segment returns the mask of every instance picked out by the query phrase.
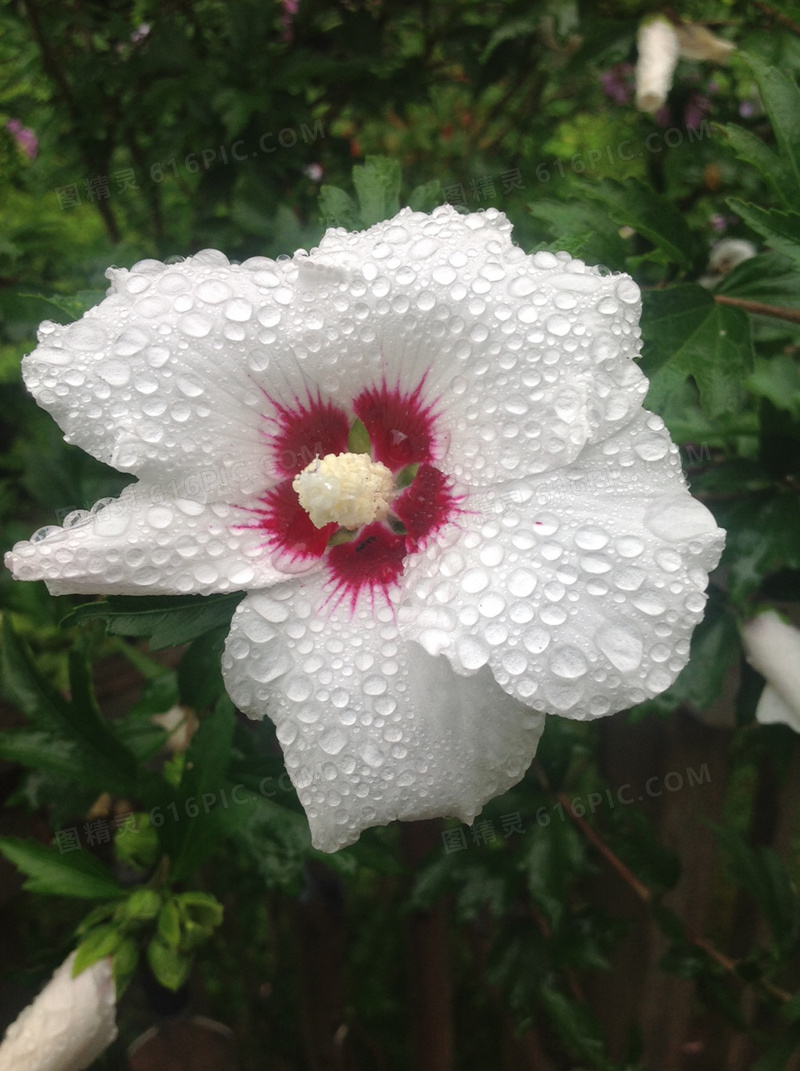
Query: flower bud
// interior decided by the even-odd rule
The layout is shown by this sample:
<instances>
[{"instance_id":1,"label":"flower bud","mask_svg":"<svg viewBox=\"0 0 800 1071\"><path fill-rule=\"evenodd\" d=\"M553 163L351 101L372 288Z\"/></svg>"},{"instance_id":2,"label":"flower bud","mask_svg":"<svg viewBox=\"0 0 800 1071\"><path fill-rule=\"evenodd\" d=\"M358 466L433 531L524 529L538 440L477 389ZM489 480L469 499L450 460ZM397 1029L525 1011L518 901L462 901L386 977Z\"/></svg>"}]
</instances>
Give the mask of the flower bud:
<instances>
[{"instance_id":1,"label":"flower bud","mask_svg":"<svg viewBox=\"0 0 800 1071\"><path fill-rule=\"evenodd\" d=\"M117 1029L115 1021L116 997L112 973L112 959L107 957L91 965L74 978L71 973L75 957L74 951L55 972L49 983L8 1029L0 1047L0 1071L84 1071L117 1037Z\"/></svg>"},{"instance_id":2,"label":"flower bud","mask_svg":"<svg viewBox=\"0 0 800 1071\"><path fill-rule=\"evenodd\" d=\"M800 733L800 630L787 623L773 610L758 615L742 627L742 639L747 659L754 668L765 677L767 683L761 696L756 711L756 718L761 724L784 723Z\"/></svg>"}]
</instances>

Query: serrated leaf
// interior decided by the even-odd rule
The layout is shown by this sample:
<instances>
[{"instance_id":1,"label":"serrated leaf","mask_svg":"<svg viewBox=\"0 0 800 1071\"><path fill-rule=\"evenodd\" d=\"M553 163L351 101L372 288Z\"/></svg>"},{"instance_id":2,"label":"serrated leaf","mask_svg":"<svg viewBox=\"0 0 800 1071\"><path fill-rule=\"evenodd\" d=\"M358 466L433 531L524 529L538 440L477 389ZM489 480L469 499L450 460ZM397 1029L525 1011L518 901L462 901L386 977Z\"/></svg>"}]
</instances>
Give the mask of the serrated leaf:
<instances>
[{"instance_id":1,"label":"serrated leaf","mask_svg":"<svg viewBox=\"0 0 800 1071\"><path fill-rule=\"evenodd\" d=\"M762 100L773 128L779 148L781 159L791 179L792 186L787 192L789 203L797 204L800 199L800 91L795 83L774 66L765 64L751 54L743 57L754 73Z\"/></svg>"},{"instance_id":2,"label":"serrated leaf","mask_svg":"<svg viewBox=\"0 0 800 1071\"><path fill-rule=\"evenodd\" d=\"M234 593L225 595L144 597L138 596L111 596L102 602L86 604L77 608L65 618L62 624L69 625L95 620L105 620L107 634L149 638L151 650L184 644L209 631L229 624L236 607L245 593Z\"/></svg>"},{"instance_id":3,"label":"serrated leaf","mask_svg":"<svg viewBox=\"0 0 800 1071\"><path fill-rule=\"evenodd\" d=\"M572 256L596 263L601 263L612 269L621 269L625 268L626 244L619 234L619 226L612 221L605 209L593 204L579 204L548 199L540 199L527 203L530 214L544 225L553 237L550 246L568 251Z\"/></svg>"},{"instance_id":4,"label":"serrated leaf","mask_svg":"<svg viewBox=\"0 0 800 1071\"><path fill-rule=\"evenodd\" d=\"M712 420L734 411L742 404L744 397L742 381L754 368L750 321L742 310L717 304L704 288L690 284L643 293L642 335L643 339L642 368L650 381L646 405L658 412L667 407L670 396L691 376L697 385L703 409Z\"/></svg>"},{"instance_id":5,"label":"serrated leaf","mask_svg":"<svg viewBox=\"0 0 800 1071\"><path fill-rule=\"evenodd\" d=\"M319 199L319 210L324 224L329 227L340 226L350 230L357 230L360 223L356 206L353 200L344 190L333 186L323 185L320 190Z\"/></svg>"},{"instance_id":6,"label":"serrated leaf","mask_svg":"<svg viewBox=\"0 0 800 1071\"><path fill-rule=\"evenodd\" d=\"M366 227L393 217L400 211L399 197L401 181L401 167L397 160L381 156L367 156L364 165L353 167L352 179L359 203L361 223Z\"/></svg>"},{"instance_id":7,"label":"serrated leaf","mask_svg":"<svg viewBox=\"0 0 800 1071\"><path fill-rule=\"evenodd\" d=\"M583 845L578 835L570 823L563 819L551 821L550 826L537 828L530 841L525 857L525 868L529 890L553 927L557 928L561 923L565 908L567 887L582 863L583 857Z\"/></svg>"},{"instance_id":8,"label":"serrated leaf","mask_svg":"<svg viewBox=\"0 0 800 1071\"><path fill-rule=\"evenodd\" d=\"M800 213L793 211L767 210L755 205L746 203L736 198L728 198L727 203L745 223L762 236L770 247L778 253L790 258L794 264L800 265Z\"/></svg>"},{"instance_id":9,"label":"serrated leaf","mask_svg":"<svg viewBox=\"0 0 800 1071\"><path fill-rule=\"evenodd\" d=\"M587 184L583 191L586 196L602 203L615 223L630 227L646 238L665 255L667 262L688 269L692 264L695 242L684 216L671 201L637 179L630 178L621 183L608 178L596 184Z\"/></svg>"},{"instance_id":10,"label":"serrated leaf","mask_svg":"<svg viewBox=\"0 0 800 1071\"><path fill-rule=\"evenodd\" d=\"M760 585L769 577L785 569L800 569L800 501L795 494L778 492L768 497L761 496L757 510L749 499L719 503L716 508L718 523L729 532L720 565L728 571L729 594L736 604L748 607L749 601Z\"/></svg>"},{"instance_id":11,"label":"serrated leaf","mask_svg":"<svg viewBox=\"0 0 800 1071\"><path fill-rule=\"evenodd\" d=\"M431 212L442 203L441 183L437 178L415 187L411 192L408 198L408 206L414 211L427 213Z\"/></svg>"},{"instance_id":12,"label":"serrated leaf","mask_svg":"<svg viewBox=\"0 0 800 1071\"><path fill-rule=\"evenodd\" d=\"M78 947L72 970L72 978L76 977L84 970L101 959L114 953L123 937L117 925L110 924L93 929Z\"/></svg>"},{"instance_id":13,"label":"serrated leaf","mask_svg":"<svg viewBox=\"0 0 800 1071\"><path fill-rule=\"evenodd\" d=\"M800 306L800 271L795 267L790 259L779 254L765 253L745 260L723 276L712 293L742 298L767 304L795 307Z\"/></svg>"},{"instance_id":14,"label":"serrated leaf","mask_svg":"<svg viewBox=\"0 0 800 1071\"><path fill-rule=\"evenodd\" d=\"M774 192L788 207L790 203L787 194L791 187L788 181L789 170L777 153L756 135L736 125L728 125L720 127L738 158L755 167L772 188Z\"/></svg>"},{"instance_id":15,"label":"serrated leaf","mask_svg":"<svg viewBox=\"0 0 800 1071\"><path fill-rule=\"evenodd\" d=\"M188 976L191 966L191 959L157 938L150 940L147 950L147 959L154 976L161 986L174 992L181 988Z\"/></svg>"},{"instance_id":16,"label":"serrated leaf","mask_svg":"<svg viewBox=\"0 0 800 1071\"><path fill-rule=\"evenodd\" d=\"M23 888L46 895L54 895L84 899L112 899L125 895L124 891L117 885L108 869L91 854L81 849L63 853L35 842L11 838L0 838L0 852L14 865L28 877Z\"/></svg>"}]
</instances>

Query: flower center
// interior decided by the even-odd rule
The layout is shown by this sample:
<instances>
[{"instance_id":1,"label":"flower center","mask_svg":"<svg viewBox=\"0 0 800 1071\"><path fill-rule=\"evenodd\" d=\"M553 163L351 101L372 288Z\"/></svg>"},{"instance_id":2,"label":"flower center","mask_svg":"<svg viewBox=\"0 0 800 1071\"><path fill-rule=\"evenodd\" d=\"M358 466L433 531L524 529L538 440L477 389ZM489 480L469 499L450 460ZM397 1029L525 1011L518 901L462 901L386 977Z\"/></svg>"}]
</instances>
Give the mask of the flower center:
<instances>
[{"instance_id":1,"label":"flower center","mask_svg":"<svg viewBox=\"0 0 800 1071\"><path fill-rule=\"evenodd\" d=\"M387 516L394 492L392 471L380 462L372 461L368 454L346 452L315 459L294 478L292 485L303 508L316 528L320 529L331 523L349 530L356 530L376 520L382 520Z\"/></svg>"}]
</instances>

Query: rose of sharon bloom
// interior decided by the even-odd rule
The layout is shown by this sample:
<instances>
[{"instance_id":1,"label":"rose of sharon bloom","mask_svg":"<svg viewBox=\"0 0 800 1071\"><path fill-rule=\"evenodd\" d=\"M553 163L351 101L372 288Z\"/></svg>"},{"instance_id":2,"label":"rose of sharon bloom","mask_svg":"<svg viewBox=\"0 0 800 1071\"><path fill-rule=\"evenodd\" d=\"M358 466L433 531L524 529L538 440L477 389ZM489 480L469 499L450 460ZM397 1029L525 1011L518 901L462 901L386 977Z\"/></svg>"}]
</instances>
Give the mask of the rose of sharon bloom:
<instances>
[{"instance_id":1,"label":"rose of sharon bloom","mask_svg":"<svg viewBox=\"0 0 800 1071\"><path fill-rule=\"evenodd\" d=\"M800 630L789 624L773 610L759 614L742 627L742 639L747 659L754 668L765 677L766 683L756 709L756 719L761 724L783 723L800 733Z\"/></svg>"},{"instance_id":2,"label":"rose of sharon bloom","mask_svg":"<svg viewBox=\"0 0 800 1071\"><path fill-rule=\"evenodd\" d=\"M52 592L168 593L248 590L234 617L222 666L234 703L253 718L272 717L317 847L330 851L354 841L364 828L394 820L454 816L470 823L486 802L520 780L534 755L545 711L582 719L611 713L665 690L688 659L690 633L703 611L708 570L716 564L724 535L686 489L678 456L661 419L641 408L648 383L638 368L640 294L628 275L607 276L564 253L527 255L511 242L511 224L494 208L466 216L445 205L428 216L408 210L359 234L330 229L317 249L274 262L260 257L232 267L220 253L205 252L175 266L146 261L129 270L110 270L111 293L73 326L42 325L40 347L23 362L27 386L75 444L140 479L116 503L13 549L8 562L18 579L45 579Z\"/></svg>"},{"instance_id":3,"label":"rose of sharon bloom","mask_svg":"<svg viewBox=\"0 0 800 1071\"><path fill-rule=\"evenodd\" d=\"M0 1071L85 1071L116 1038L116 1000L111 958L101 959L73 978L72 968L75 957L74 951L55 972L52 978L39 995L8 1029L0 1047Z\"/></svg>"}]
</instances>

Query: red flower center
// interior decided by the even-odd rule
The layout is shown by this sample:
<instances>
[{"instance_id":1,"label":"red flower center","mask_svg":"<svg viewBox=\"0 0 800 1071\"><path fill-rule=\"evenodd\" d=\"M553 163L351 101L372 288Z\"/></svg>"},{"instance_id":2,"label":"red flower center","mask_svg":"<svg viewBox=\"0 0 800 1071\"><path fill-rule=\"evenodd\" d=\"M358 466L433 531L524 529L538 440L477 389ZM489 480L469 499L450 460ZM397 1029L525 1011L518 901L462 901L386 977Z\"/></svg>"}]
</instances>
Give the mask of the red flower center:
<instances>
[{"instance_id":1,"label":"red flower center","mask_svg":"<svg viewBox=\"0 0 800 1071\"><path fill-rule=\"evenodd\" d=\"M269 548L299 564L322 558L337 592L355 605L361 593L385 592L400 580L406 556L419 549L455 515L458 499L453 495L449 478L432 464L436 440L433 407L422 403L423 380L412 393L382 385L362 391L352 402L352 415L318 395L290 408L273 403L275 415L269 419L275 428L265 435L280 481L263 496L254 526L265 531ZM355 417L362 422L368 433L372 459L385 465L395 477L395 493L389 514L383 521L373 521L354 532L340 530L335 522L317 529L300 503L292 484L294 478L316 458L348 452L348 437Z\"/></svg>"}]
</instances>

